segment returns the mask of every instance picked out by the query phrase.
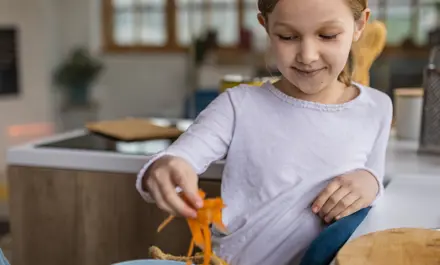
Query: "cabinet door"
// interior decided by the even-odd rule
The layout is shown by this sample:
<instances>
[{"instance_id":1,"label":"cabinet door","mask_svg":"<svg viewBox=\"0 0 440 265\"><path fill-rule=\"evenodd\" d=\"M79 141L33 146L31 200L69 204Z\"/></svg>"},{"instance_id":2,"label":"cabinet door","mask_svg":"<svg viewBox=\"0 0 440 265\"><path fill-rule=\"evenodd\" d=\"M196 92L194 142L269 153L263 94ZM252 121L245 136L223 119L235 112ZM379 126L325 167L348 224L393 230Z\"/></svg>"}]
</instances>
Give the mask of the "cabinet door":
<instances>
[{"instance_id":1,"label":"cabinet door","mask_svg":"<svg viewBox=\"0 0 440 265\"><path fill-rule=\"evenodd\" d=\"M148 248L153 245L157 246L167 253L175 255L186 255L189 245L191 235L184 219L176 218L161 233L157 233L157 227L169 216L154 204L145 202L134 188L136 178L135 174L127 174L14 166L10 166L8 170L10 193L9 205L13 252L11 264L18 265L106 265L129 260L148 258ZM211 197L220 195L220 181L200 180L200 187Z\"/></svg>"}]
</instances>

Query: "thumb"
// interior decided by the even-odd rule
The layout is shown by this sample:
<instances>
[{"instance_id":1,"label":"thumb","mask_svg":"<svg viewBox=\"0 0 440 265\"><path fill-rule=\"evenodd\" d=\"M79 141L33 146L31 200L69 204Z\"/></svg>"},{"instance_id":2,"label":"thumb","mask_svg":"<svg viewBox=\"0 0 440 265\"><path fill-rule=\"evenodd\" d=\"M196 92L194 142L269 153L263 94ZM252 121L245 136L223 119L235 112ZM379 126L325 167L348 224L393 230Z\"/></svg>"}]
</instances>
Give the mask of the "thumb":
<instances>
[{"instance_id":1,"label":"thumb","mask_svg":"<svg viewBox=\"0 0 440 265\"><path fill-rule=\"evenodd\" d=\"M176 174L173 174L174 180L176 185L180 187L187 200L195 207L200 209L203 205L203 200L200 196L199 194L198 181L198 177L196 173L190 170L186 170L188 171L182 171Z\"/></svg>"}]
</instances>

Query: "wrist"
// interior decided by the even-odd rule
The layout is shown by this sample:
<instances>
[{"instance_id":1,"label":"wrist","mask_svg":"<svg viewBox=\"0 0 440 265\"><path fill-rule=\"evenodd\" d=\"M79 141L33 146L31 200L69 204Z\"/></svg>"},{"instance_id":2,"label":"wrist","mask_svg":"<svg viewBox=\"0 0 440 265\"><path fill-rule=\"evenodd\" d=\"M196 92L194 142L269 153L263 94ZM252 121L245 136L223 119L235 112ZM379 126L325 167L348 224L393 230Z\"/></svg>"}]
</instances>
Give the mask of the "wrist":
<instances>
[{"instance_id":1,"label":"wrist","mask_svg":"<svg viewBox=\"0 0 440 265\"><path fill-rule=\"evenodd\" d=\"M157 162L163 161L163 158L168 157L170 156L165 153L160 153L149 157L148 161L140 171L138 174L137 186L140 190L144 192L148 192L148 187L147 183L148 179L151 175L157 168L159 163Z\"/></svg>"},{"instance_id":2,"label":"wrist","mask_svg":"<svg viewBox=\"0 0 440 265\"><path fill-rule=\"evenodd\" d=\"M375 192L376 196L379 195L381 186L380 180L370 171L365 169L360 170L363 171L365 177L370 179L371 181L375 183Z\"/></svg>"},{"instance_id":3,"label":"wrist","mask_svg":"<svg viewBox=\"0 0 440 265\"><path fill-rule=\"evenodd\" d=\"M152 159L143 174L141 184L142 190L148 192L147 183L149 176L151 176L151 174L158 166L159 163L169 156L167 155L161 155L157 157Z\"/></svg>"}]
</instances>

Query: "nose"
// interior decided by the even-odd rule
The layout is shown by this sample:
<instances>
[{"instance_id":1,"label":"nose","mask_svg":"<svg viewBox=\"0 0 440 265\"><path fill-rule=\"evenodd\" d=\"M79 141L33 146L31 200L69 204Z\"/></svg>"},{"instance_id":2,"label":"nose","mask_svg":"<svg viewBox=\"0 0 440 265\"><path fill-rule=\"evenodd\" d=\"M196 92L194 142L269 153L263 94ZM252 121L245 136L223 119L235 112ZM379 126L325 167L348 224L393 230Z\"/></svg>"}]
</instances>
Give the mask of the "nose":
<instances>
[{"instance_id":1,"label":"nose","mask_svg":"<svg viewBox=\"0 0 440 265\"><path fill-rule=\"evenodd\" d=\"M319 51L317 46L318 46L314 41L307 39L303 39L300 44L299 46L299 50L296 57L297 61L298 62L307 65L311 64L316 61L319 60Z\"/></svg>"}]
</instances>

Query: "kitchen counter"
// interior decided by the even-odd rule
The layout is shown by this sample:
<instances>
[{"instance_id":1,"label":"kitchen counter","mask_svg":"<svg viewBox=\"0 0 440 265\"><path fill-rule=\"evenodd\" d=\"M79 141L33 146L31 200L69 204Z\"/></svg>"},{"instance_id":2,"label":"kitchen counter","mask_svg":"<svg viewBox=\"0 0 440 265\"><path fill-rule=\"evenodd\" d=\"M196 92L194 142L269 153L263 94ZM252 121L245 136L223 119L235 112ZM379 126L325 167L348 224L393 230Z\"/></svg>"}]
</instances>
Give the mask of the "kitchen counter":
<instances>
[{"instance_id":1,"label":"kitchen counter","mask_svg":"<svg viewBox=\"0 0 440 265\"><path fill-rule=\"evenodd\" d=\"M130 143L117 141L87 132L86 130L77 130L65 133L9 149L7 155L7 165L33 166L75 170L83 170L124 173L137 173L142 167L146 161L147 157L167 147L173 141L170 139L164 139ZM211 166L200 178L220 179L224 161L219 161Z\"/></svg>"},{"instance_id":2,"label":"kitchen counter","mask_svg":"<svg viewBox=\"0 0 440 265\"><path fill-rule=\"evenodd\" d=\"M161 139L138 142L123 142L108 138L81 129L46 138L37 141L14 147L8 150L7 155L7 165L53 168L72 170L80 170L106 172L121 173L129 173L136 174L142 167L146 161L148 155L152 155L164 149L172 143L173 139ZM210 166L205 173L200 176L203 179L220 179L223 169L224 161L218 161ZM161 119L153 119L157 125L170 125L185 130L190 124L188 120L178 120L171 122Z\"/></svg>"},{"instance_id":3,"label":"kitchen counter","mask_svg":"<svg viewBox=\"0 0 440 265\"><path fill-rule=\"evenodd\" d=\"M440 229L440 209L437 204L440 200L440 177L420 176L415 176L411 177L407 176L394 179L389 184L383 197L375 207L371 209L368 215L351 237L353 239L369 233L392 228L415 228Z\"/></svg>"},{"instance_id":4,"label":"kitchen counter","mask_svg":"<svg viewBox=\"0 0 440 265\"><path fill-rule=\"evenodd\" d=\"M10 219L12 242L12 265L79 265L113 264L124 261L148 257L148 248L153 244L166 252L185 256L191 236L185 219L176 218L159 235L156 228L168 216L154 204L146 203L135 190L136 174L146 161L146 156L156 153L172 143L173 139L165 139L130 143L117 141L82 130L69 132L31 143L11 148L7 153ZM210 196L220 196L222 161L208 169L200 178L199 186ZM185 129L189 123L184 121L171 125ZM158 122L165 125L169 122L163 120Z\"/></svg>"},{"instance_id":5,"label":"kitchen counter","mask_svg":"<svg viewBox=\"0 0 440 265\"><path fill-rule=\"evenodd\" d=\"M96 135L91 134L84 130L76 130L31 143L9 149L7 156L7 165L53 168L75 170L81 170L124 173L136 174L146 161L146 156L153 154L167 147L173 140L167 139L128 143L115 141ZM404 141L396 139L391 135L387 153L386 178L423 175L432 176L440 176L440 156L421 154L417 152L418 143L414 141ZM207 179L220 179L225 161L221 160L212 164L201 177Z\"/></svg>"},{"instance_id":6,"label":"kitchen counter","mask_svg":"<svg viewBox=\"0 0 440 265\"><path fill-rule=\"evenodd\" d=\"M164 139L131 143L115 141L80 129L9 149L7 154L8 174L10 194L10 215L12 238L12 264L17 265L78 265L112 264L122 261L148 257L148 246L155 245L167 252L176 255L186 255L190 234L184 219L176 219L161 233L157 234L156 229L167 216L153 204L145 203L134 189L136 174L145 162L147 156L162 150L172 143L173 139ZM440 175L440 156L422 155L417 153L417 143L410 141L400 141L391 136L387 154L386 178L391 181L391 188L395 179L408 177L416 182L422 179L437 179ZM219 196L224 161L219 161L212 164L205 173L200 176L200 187L206 191L209 196ZM185 130L191 122L185 121L175 121L173 126L180 127ZM157 120L158 124L170 125L167 120Z\"/></svg>"}]
</instances>

